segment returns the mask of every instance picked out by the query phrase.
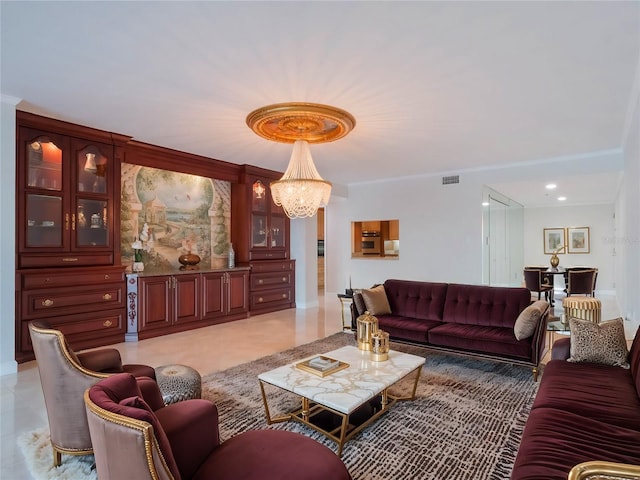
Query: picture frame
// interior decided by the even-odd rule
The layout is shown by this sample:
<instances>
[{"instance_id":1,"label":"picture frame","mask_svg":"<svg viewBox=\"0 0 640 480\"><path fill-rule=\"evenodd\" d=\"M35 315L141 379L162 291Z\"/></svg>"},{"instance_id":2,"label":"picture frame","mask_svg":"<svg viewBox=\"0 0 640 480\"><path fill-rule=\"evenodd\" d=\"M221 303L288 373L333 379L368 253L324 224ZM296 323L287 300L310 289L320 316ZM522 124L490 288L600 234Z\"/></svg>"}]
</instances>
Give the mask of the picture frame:
<instances>
[{"instance_id":1,"label":"picture frame","mask_svg":"<svg viewBox=\"0 0 640 480\"><path fill-rule=\"evenodd\" d=\"M590 253L590 227L569 227L567 230L567 245L569 254L586 254Z\"/></svg>"},{"instance_id":2,"label":"picture frame","mask_svg":"<svg viewBox=\"0 0 640 480\"><path fill-rule=\"evenodd\" d=\"M551 255L555 253L560 254L566 253L566 235L565 228L544 228L543 231L544 253Z\"/></svg>"}]
</instances>

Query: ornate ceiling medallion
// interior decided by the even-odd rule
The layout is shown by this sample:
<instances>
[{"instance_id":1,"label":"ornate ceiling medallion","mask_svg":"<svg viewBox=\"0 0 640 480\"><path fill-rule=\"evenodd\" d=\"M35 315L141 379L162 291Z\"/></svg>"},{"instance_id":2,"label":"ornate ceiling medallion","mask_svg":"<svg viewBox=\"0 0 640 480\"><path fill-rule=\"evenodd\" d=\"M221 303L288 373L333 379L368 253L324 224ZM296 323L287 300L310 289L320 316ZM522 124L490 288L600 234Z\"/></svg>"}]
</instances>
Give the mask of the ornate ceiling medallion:
<instances>
[{"instance_id":1,"label":"ornate ceiling medallion","mask_svg":"<svg viewBox=\"0 0 640 480\"><path fill-rule=\"evenodd\" d=\"M323 104L292 102L287 102L265 106L251 112L246 119L247 125L258 135L269 140L285 143L293 143L297 140L305 140L309 143L320 143L333 141L341 138L348 134L355 126L356 122L354 116L341 109Z\"/></svg>"}]
</instances>

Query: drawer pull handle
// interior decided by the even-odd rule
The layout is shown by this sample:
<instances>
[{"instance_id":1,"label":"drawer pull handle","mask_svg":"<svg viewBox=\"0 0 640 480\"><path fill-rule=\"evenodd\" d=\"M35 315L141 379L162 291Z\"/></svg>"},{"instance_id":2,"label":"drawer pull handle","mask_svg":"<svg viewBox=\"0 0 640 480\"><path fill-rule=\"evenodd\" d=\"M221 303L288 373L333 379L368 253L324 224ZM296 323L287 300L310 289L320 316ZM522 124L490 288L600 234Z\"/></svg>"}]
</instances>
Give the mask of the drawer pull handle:
<instances>
[{"instance_id":1,"label":"drawer pull handle","mask_svg":"<svg viewBox=\"0 0 640 480\"><path fill-rule=\"evenodd\" d=\"M259 297L258 300L258 302L263 302L263 297Z\"/></svg>"},{"instance_id":2,"label":"drawer pull handle","mask_svg":"<svg viewBox=\"0 0 640 480\"><path fill-rule=\"evenodd\" d=\"M104 278L105 280L109 280L110 279L110 275L109 274L105 274Z\"/></svg>"},{"instance_id":3,"label":"drawer pull handle","mask_svg":"<svg viewBox=\"0 0 640 480\"><path fill-rule=\"evenodd\" d=\"M263 284L264 282L261 278L258 282L258 284Z\"/></svg>"},{"instance_id":4,"label":"drawer pull handle","mask_svg":"<svg viewBox=\"0 0 640 480\"><path fill-rule=\"evenodd\" d=\"M285 298L287 298L287 294L282 294L282 296L283 300Z\"/></svg>"},{"instance_id":5,"label":"drawer pull handle","mask_svg":"<svg viewBox=\"0 0 640 480\"><path fill-rule=\"evenodd\" d=\"M51 280L48 276L45 280L45 283L49 283Z\"/></svg>"},{"instance_id":6,"label":"drawer pull handle","mask_svg":"<svg viewBox=\"0 0 640 480\"><path fill-rule=\"evenodd\" d=\"M61 261L66 262L77 262L78 260L78 258L74 257L66 257L61 259L63 260Z\"/></svg>"},{"instance_id":7,"label":"drawer pull handle","mask_svg":"<svg viewBox=\"0 0 640 480\"><path fill-rule=\"evenodd\" d=\"M109 320L106 320L103 324L104 327L108 327L112 326L113 323Z\"/></svg>"},{"instance_id":8,"label":"drawer pull handle","mask_svg":"<svg viewBox=\"0 0 640 480\"><path fill-rule=\"evenodd\" d=\"M282 282L287 282L287 278L283 276L282 278Z\"/></svg>"},{"instance_id":9,"label":"drawer pull handle","mask_svg":"<svg viewBox=\"0 0 640 480\"><path fill-rule=\"evenodd\" d=\"M42 301L42 306L45 307L50 307L54 305L54 301L50 299L46 299Z\"/></svg>"},{"instance_id":10,"label":"drawer pull handle","mask_svg":"<svg viewBox=\"0 0 640 480\"><path fill-rule=\"evenodd\" d=\"M104 294L102 298L107 301L112 299L112 296L111 295L107 293L108 294Z\"/></svg>"}]
</instances>

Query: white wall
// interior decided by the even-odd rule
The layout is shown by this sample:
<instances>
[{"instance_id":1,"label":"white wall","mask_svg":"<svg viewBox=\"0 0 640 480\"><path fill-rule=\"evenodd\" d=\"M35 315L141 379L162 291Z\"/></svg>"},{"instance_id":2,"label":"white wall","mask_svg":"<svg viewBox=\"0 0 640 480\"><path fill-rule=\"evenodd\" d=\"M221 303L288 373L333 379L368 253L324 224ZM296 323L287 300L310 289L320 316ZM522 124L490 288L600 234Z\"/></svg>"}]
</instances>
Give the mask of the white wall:
<instances>
[{"instance_id":1,"label":"white wall","mask_svg":"<svg viewBox=\"0 0 640 480\"><path fill-rule=\"evenodd\" d=\"M15 201L16 167L15 154L16 150L15 141L16 136L15 107L20 100L2 95L0 105L0 172L0 225L4 226L5 233L0 236L0 303L2 307L0 311L0 375L17 372L17 364L14 359L15 355L15 244L15 218L16 208Z\"/></svg>"},{"instance_id":2,"label":"white wall","mask_svg":"<svg viewBox=\"0 0 640 480\"><path fill-rule=\"evenodd\" d=\"M616 282L619 287L617 296L620 309L627 321L626 330L628 336L632 336L640 325L640 96L637 91L630 111L631 115L624 146L624 171L623 182L616 205L616 224L617 228L614 245L617 253L616 257L619 268L616 277Z\"/></svg>"},{"instance_id":3,"label":"white wall","mask_svg":"<svg viewBox=\"0 0 640 480\"><path fill-rule=\"evenodd\" d=\"M615 289L615 271L612 239L614 235L614 204L608 205L597 205L539 208L524 208L524 255L525 265L550 265L550 255L545 255L543 245L543 228L590 227L590 254L559 254L560 267L583 266L591 266L599 269L596 288L597 292L613 294ZM556 288L558 288L558 282L563 283L563 278L556 278Z\"/></svg>"}]
</instances>

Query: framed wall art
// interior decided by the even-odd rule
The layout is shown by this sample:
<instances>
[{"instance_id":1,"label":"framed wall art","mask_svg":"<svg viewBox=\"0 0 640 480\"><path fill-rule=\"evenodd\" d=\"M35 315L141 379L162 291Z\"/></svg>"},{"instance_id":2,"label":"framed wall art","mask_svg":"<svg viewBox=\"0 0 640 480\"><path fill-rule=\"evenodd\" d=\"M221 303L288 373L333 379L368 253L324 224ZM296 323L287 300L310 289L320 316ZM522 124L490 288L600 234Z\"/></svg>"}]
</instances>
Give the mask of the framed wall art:
<instances>
[{"instance_id":1,"label":"framed wall art","mask_svg":"<svg viewBox=\"0 0 640 480\"><path fill-rule=\"evenodd\" d=\"M590 231L589 227L567 227L568 239L568 253L573 254L590 253Z\"/></svg>"},{"instance_id":2,"label":"framed wall art","mask_svg":"<svg viewBox=\"0 0 640 480\"><path fill-rule=\"evenodd\" d=\"M543 228L544 254L565 253L566 249L565 228Z\"/></svg>"}]
</instances>

